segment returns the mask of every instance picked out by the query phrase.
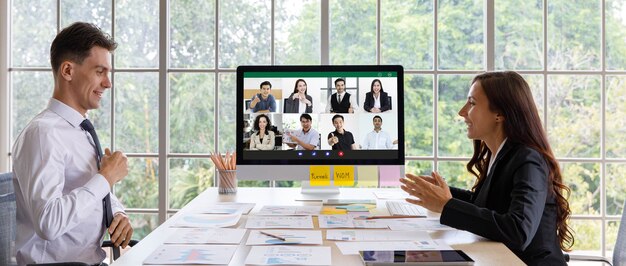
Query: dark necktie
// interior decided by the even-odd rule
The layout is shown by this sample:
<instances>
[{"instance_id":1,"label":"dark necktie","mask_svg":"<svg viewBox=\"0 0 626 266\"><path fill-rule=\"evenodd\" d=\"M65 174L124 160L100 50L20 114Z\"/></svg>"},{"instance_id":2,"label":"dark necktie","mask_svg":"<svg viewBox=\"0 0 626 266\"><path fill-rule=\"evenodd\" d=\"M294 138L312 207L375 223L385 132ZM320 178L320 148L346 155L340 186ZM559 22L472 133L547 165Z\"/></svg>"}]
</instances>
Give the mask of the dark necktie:
<instances>
[{"instance_id":1,"label":"dark necktie","mask_svg":"<svg viewBox=\"0 0 626 266\"><path fill-rule=\"evenodd\" d=\"M97 167L100 171L100 161L103 155L99 140L93 125L88 119L85 119L80 125L81 128L86 131L90 134L95 144L96 155ZM110 226L113 219L111 204L110 199L110 194L107 194L103 199L103 211L104 209L103 221L107 228Z\"/></svg>"}]
</instances>

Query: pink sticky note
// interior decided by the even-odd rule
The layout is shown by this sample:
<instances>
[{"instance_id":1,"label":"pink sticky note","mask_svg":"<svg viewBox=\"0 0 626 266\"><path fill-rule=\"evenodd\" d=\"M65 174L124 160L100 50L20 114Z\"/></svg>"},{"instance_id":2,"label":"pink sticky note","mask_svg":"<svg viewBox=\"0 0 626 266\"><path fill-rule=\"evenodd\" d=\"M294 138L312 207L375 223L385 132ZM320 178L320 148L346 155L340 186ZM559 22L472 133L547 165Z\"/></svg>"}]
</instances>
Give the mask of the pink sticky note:
<instances>
[{"instance_id":1,"label":"pink sticky note","mask_svg":"<svg viewBox=\"0 0 626 266\"><path fill-rule=\"evenodd\" d=\"M401 170L399 165L380 165L379 167L380 183L380 187L399 187L401 184L399 180L401 178L402 178L400 169Z\"/></svg>"}]
</instances>

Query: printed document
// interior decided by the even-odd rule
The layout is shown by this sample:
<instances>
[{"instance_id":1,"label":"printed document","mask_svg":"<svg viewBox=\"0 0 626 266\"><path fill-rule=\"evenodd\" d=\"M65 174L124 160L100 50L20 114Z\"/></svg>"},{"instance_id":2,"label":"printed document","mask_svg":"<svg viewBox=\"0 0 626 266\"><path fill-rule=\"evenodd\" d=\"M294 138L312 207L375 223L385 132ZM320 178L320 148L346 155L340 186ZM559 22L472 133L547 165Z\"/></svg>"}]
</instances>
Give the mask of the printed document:
<instances>
[{"instance_id":1,"label":"printed document","mask_svg":"<svg viewBox=\"0 0 626 266\"><path fill-rule=\"evenodd\" d=\"M239 244L243 238L246 232L246 229L216 228L169 228L167 229L173 231L164 243L171 244Z\"/></svg>"},{"instance_id":2,"label":"printed document","mask_svg":"<svg viewBox=\"0 0 626 266\"><path fill-rule=\"evenodd\" d=\"M322 245L322 235L321 231L315 230L252 230L249 234L246 245L276 245L299 244L318 245ZM283 240L271 236L277 236L285 239Z\"/></svg>"},{"instance_id":3,"label":"printed document","mask_svg":"<svg viewBox=\"0 0 626 266\"><path fill-rule=\"evenodd\" d=\"M311 216L259 216L255 215L253 216L248 216L247 222L245 228L249 229L254 228L262 229L266 228L270 229L274 228L278 229L280 228L291 229L295 228L302 229L313 229L313 222Z\"/></svg>"},{"instance_id":4,"label":"printed document","mask_svg":"<svg viewBox=\"0 0 626 266\"><path fill-rule=\"evenodd\" d=\"M245 265L331 265L331 247L289 246L253 246L250 251L245 261Z\"/></svg>"}]
</instances>

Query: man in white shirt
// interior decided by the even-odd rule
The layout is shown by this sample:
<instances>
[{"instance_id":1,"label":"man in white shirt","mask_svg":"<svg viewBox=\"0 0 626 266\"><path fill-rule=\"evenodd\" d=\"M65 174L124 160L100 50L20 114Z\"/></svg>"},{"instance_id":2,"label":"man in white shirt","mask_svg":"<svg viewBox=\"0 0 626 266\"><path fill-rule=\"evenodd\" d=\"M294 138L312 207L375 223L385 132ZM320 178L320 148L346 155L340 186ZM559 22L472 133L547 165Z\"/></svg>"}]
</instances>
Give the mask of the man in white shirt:
<instances>
[{"instance_id":1,"label":"man in white shirt","mask_svg":"<svg viewBox=\"0 0 626 266\"><path fill-rule=\"evenodd\" d=\"M376 114L373 119L374 130L372 132L368 133L363 144L362 149L378 150L385 149L393 149L394 145L398 143L397 139L392 141L390 135L386 132L382 130L382 118Z\"/></svg>"},{"instance_id":2,"label":"man in white shirt","mask_svg":"<svg viewBox=\"0 0 626 266\"><path fill-rule=\"evenodd\" d=\"M346 92L345 81L343 78L337 78L334 83L337 92L332 94L329 98L326 107L326 113L354 113L354 110L358 110L358 106L355 101L355 97L352 97L352 95Z\"/></svg>"},{"instance_id":3,"label":"man in white shirt","mask_svg":"<svg viewBox=\"0 0 626 266\"><path fill-rule=\"evenodd\" d=\"M112 87L108 76L111 69L110 57L117 44L93 24L77 22L62 30L56 37L50 48L51 62L54 78L54 91L46 109L33 118L17 138L13 149L14 183L17 207L16 256L18 264L62 262L82 262L98 266L105 257L105 253L100 246L106 229L111 235L112 242L118 246L126 247L131 238L133 230L128 217L119 201L111 192L113 185L124 178L128 173L127 157L121 152L106 149L104 155L99 150L99 142L90 122L86 119L88 110L99 108L104 91ZM105 210L112 211L107 217Z\"/></svg>"}]
</instances>

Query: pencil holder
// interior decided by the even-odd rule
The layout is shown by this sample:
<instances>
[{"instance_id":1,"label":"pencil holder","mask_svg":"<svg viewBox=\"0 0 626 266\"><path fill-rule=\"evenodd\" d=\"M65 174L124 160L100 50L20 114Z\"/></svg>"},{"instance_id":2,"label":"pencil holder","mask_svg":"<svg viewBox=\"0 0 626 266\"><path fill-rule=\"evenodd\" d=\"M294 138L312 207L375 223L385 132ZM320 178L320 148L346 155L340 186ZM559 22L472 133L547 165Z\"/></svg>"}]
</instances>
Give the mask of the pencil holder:
<instances>
[{"instance_id":1,"label":"pencil holder","mask_svg":"<svg viewBox=\"0 0 626 266\"><path fill-rule=\"evenodd\" d=\"M218 170L218 188L219 194L229 194L236 193L237 191L237 185L236 170Z\"/></svg>"}]
</instances>

